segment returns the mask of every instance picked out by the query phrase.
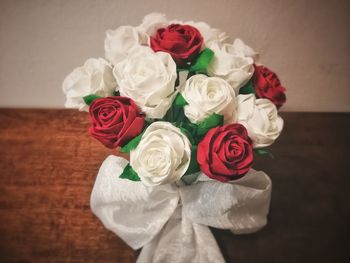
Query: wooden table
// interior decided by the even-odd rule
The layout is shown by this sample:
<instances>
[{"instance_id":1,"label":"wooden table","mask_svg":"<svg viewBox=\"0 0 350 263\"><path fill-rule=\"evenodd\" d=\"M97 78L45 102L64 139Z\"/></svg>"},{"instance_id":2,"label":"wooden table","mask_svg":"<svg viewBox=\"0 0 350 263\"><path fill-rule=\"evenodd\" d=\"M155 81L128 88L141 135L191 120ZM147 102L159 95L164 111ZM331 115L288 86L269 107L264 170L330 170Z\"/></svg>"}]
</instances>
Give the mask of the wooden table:
<instances>
[{"instance_id":1,"label":"wooden table","mask_svg":"<svg viewBox=\"0 0 350 263\"><path fill-rule=\"evenodd\" d=\"M89 200L94 180L100 165L107 155L112 153L88 135L87 130L89 123L87 114L71 110L38 110L0 109L0 262L134 262L138 255L115 235L105 229L100 222L90 211ZM272 202L268 226L256 234L236 236L227 231L212 229L227 262L343 262L349 258L350 220L350 114L306 113L282 113L286 123L284 133L271 149L276 158L273 160L257 156L255 169L263 169L273 180Z\"/></svg>"}]
</instances>

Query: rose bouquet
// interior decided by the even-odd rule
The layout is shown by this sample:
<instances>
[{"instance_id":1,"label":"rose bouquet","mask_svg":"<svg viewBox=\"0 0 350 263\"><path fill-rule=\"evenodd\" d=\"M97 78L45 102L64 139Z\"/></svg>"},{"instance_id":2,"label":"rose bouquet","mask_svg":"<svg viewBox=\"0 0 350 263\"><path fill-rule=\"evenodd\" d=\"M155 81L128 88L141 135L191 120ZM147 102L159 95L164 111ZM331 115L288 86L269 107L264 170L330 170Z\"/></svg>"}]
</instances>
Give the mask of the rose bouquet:
<instances>
[{"instance_id":1,"label":"rose bouquet","mask_svg":"<svg viewBox=\"0 0 350 263\"><path fill-rule=\"evenodd\" d=\"M230 230L234 233L249 233L258 230L266 224L271 192L271 182L267 174L252 169L255 154L269 154L266 148L274 142L282 131L283 121L277 110L286 102L285 90L275 73L259 63L258 53L238 39L231 42L225 33L202 22L168 21L164 15L154 13L146 16L139 26L124 26L108 31L105 41L105 59L88 59L83 66L77 68L67 76L63 83L63 90L67 98L65 106L89 111L91 123L89 133L107 147L115 150L115 155L108 157L101 166L91 196L91 209L107 228L114 232L134 249L144 247L137 261L142 262L224 262L223 257L208 226Z\"/></svg>"}]
</instances>

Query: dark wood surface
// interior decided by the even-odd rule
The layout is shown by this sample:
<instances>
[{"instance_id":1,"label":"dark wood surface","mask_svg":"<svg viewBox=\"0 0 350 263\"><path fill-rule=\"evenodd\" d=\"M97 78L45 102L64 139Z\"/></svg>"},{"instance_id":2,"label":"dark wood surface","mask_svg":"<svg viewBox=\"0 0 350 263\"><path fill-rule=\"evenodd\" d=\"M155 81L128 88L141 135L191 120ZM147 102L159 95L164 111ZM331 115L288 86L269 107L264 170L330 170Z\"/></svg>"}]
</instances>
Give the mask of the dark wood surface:
<instances>
[{"instance_id":1,"label":"dark wood surface","mask_svg":"<svg viewBox=\"0 0 350 263\"><path fill-rule=\"evenodd\" d=\"M89 124L87 114L71 110L30 110L0 109L0 262L134 262L137 254L116 236L105 229L97 218L90 211L89 200L94 180L100 165L106 156L112 153L88 135L87 130ZM262 231L249 235L234 235L227 231L212 229L225 257L228 262L349 262L350 220L350 114L310 113L282 113L285 123L285 131L271 149L276 159L257 157L255 168L264 170L273 180L272 199L268 225Z\"/></svg>"}]
</instances>

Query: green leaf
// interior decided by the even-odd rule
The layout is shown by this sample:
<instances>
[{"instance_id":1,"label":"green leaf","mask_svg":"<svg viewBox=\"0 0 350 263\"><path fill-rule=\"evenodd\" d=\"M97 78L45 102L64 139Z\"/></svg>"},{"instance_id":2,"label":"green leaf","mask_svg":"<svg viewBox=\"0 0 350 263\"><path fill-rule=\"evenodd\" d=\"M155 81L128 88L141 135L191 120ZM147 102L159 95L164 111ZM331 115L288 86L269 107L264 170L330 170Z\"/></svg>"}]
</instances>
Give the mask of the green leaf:
<instances>
[{"instance_id":1,"label":"green leaf","mask_svg":"<svg viewBox=\"0 0 350 263\"><path fill-rule=\"evenodd\" d=\"M194 141L193 135L187 130L187 129L182 126L179 127L179 128L184 135L188 138L191 143L192 144L196 143Z\"/></svg>"},{"instance_id":2,"label":"green leaf","mask_svg":"<svg viewBox=\"0 0 350 263\"><path fill-rule=\"evenodd\" d=\"M255 94L255 88L253 86L251 81L249 81L246 85L240 88L239 93L240 94Z\"/></svg>"},{"instance_id":3,"label":"green leaf","mask_svg":"<svg viewBox=\"0 0 350 263\"><path fill-rule=\"evenodd\" d=\"M115 96L120 96L120 94L119 89L118 91L114 91L113 94Z\"/></svg>"},{"instance_id":4,"label":"green leaf","mask_svg":"<svg viewBox=\"0 0 350 263\"><path fill-rule=\"evenodd\" d=\"M177 93L176 97L173 103L173 105L181 107L183 107L189 104L187 102L184 98L181 93Z\"/></svg>"},{"instance_id":5,"label":"green leaf","mask_svg":"<svg viewBox=\"0 0 350 263\"><path fill-rule=\"evenodd\" d=\"M212 60L214 56L214 52L211 49L207 48L206 47L199 55L199 56L196 61L190 68L189 70L193 72L203 73L203 72L205 73L208 66Z\"/></svg>"},{"instance_id":6,"label":"green leaf","mask_svg":"<svg viewBox=\"0 0 350 263\"><path fill-rule=\"evenodd\" d=\"M136 172L134 170L130 165L131 164L127 164L127 165L124 169L122 173L119 177L120 178L124 179L128 179L132 181L140 181L140 179Z\"/></svg>"},{"instance_id":7,"label":"green leaf","mask_svg":"<svg viewBox=\"0 0 350 263\"><path fill-rule=\"evenodd\" d=\"M103 97L93 94L88 95L83 97L84 102L88 105L89 105L96 99L101 98Z\"/></svg>"},{"instance_id":8,"label":"green leaf","mask_svg":"<svg viewBox=\"0 0 350 263\"><path fill-rule=\"evenodd\" d=\"M175 120L176 126L181 126L182 123L186 123L189 122L189 121L184 112L183 108L178 108L178 109L175 116Z\"/></svg>"},{"instance_id":9,"label":"green leaf","mask_svg":"<svg viewBox=\"0 0 350 263\"><path fill-rule=\"evenodd\" d=\"M161 120L163 121L172 122L173 122L174 118L174 108L172 105L168 110L167 112Z\"/></svg>"},{"instance_id":10,"label":"green leaf","mask_svg":"<svg viewBox=\"0 0 350 263\"><path fill-rule=\"evenodd\" d=\"M136 148L140 141L143 134L142 132L140 135L139 133L139 135L135 137L125 145L122 147L121 151L125 153L130 153L131 151L132 150Z\"/></svg>"},{"instance_id":11,"label":"green leaf","mask_svg":"<svg viewBox=\"0 0 350 263\"><path fill-rule=\"evenodd\" d=\"M185 115L184 114L183 107L188 104L187 103L186 101L180 93L177 93L177 94L173 102L171 107L170 107L165 115L161 120L173 123L175 123L173 122L179 123L187 121L187 119Z\"/></svg>"},{"instance_id":12,"label":"green leaf","mask_svg":"<svg viewBox=\"0 0 350 263\"><path fill-rule=\"evenodd\" d=\"M224 121L223 115L218 114L214 113L198 124L197 135L200 136L204 136L210 129L218 126L223 125L223 119Z\"/></svg>"},{"instance_id":13,"label":"green leaf","mask_svg":"<svg viewBox=\"0 0 350 263\"><path fill-rule=\"evenodd\" d=\"M256 153L258 155L266 155L272 159L274 159L274 155L270 152L263 148L256 148L252 150L255 152L253 153Z\"/></svg>"},{"instance_id":14,"label":"green leaf","mask_svg":"<svg viewBox=\"0 0 350 263\"><path fill-rule=\"evenodd\" d=\"M185 121L180 123L179 126L179 127L183 127L184 128L193 136L191 137L195 137L197 133L197 125L193 123L191 123L187 118Z\"/></svg>"}]
</instances>

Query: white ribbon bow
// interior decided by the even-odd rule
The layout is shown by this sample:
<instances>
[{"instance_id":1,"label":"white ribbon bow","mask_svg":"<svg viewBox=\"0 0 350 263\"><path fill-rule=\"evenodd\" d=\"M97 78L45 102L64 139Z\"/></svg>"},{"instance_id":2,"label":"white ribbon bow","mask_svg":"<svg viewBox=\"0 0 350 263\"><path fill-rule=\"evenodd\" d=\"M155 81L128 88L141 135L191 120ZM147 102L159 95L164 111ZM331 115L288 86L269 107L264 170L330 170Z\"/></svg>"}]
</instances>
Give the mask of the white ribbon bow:
<instances>
[{"instance_id":1,"label":"white ribbon bow","mask_svg":"<svg viewBox=\"0 0 350 263\"><path fill-rule=\"evenodd\" d=\"M225 262L220 250L208 226L230 230L236 234L249 233L254 232L266 225L271 193L271 181L265 173L251 170L242 178L228 183L224 183L212 180L203 174L200 174L197 184L179 186L172 184L150 187L145 186L140 182L135 182L118 178L129 161L115 156L108 156L101 166L91 196L91 208L95 215L101 220L105 227L116 234L135 250L143 247L137 261L138 263L165 262L198 262L202 263Z\"/></svg>"}]
</instances>

